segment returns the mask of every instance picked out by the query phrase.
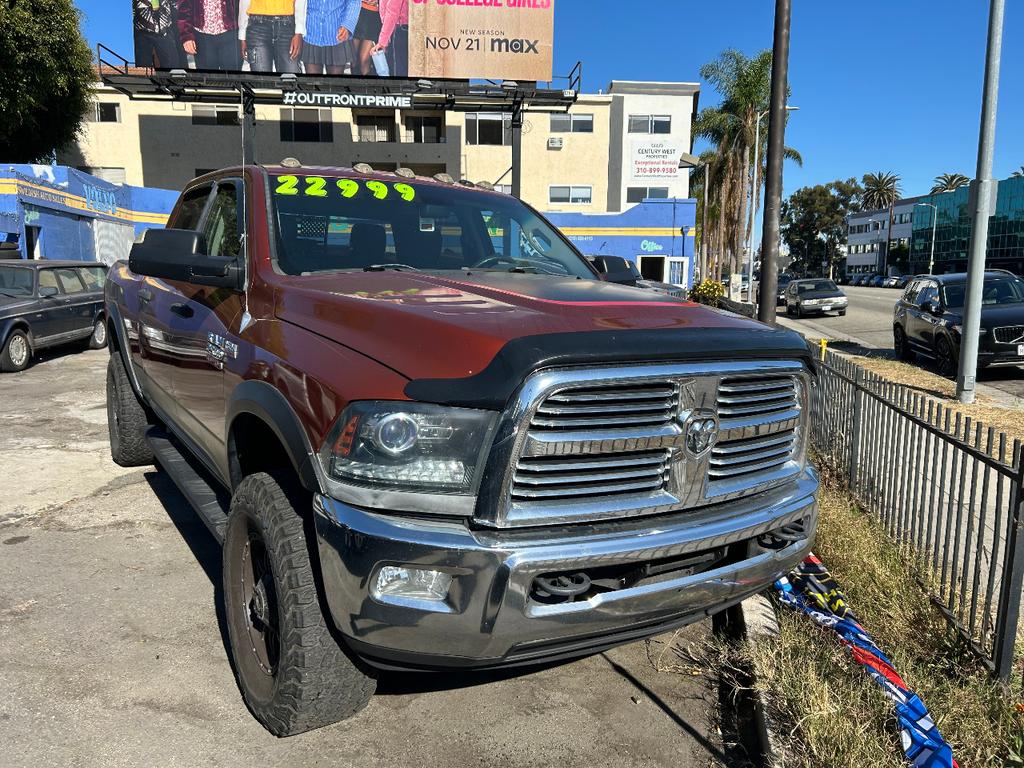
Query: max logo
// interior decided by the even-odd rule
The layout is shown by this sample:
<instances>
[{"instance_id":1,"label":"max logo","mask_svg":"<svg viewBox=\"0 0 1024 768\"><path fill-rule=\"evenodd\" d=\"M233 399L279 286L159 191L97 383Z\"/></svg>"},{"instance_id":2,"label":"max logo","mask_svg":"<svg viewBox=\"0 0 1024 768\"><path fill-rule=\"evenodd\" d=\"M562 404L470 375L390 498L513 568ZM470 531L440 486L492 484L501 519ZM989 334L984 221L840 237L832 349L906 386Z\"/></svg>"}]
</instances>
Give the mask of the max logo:
<instances>
[{"instance_id":1,"label":"max logo","mask_svg":"<svg viewBox=\"0 0 1024 768\"><path fill-rule=\"evenodd\" d=\"M496 38L491 39L491 52L530 54L528 53L539 54L538 46L539 40Z\"/></svg>"}]
</instances>

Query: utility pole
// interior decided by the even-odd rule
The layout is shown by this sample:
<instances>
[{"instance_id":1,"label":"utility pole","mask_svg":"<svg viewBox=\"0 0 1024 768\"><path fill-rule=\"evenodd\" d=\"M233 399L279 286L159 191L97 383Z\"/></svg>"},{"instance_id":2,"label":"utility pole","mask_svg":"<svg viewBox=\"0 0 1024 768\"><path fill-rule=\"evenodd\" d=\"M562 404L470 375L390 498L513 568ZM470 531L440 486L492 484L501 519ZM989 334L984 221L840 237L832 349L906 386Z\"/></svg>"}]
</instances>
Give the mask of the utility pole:
<instances>
[{"instance_id":1,"label":"utility pole","mask_svg":"<svg viewBox=\"0 0 1024 768\"><path fill-rule=\"evenodd\" d=\"M759 295L758 319L765 323L776 324L777 266L779 249L782 179L786 110L791 13L791 0L776 0L771 82L770 110L764 216L762 239L761 277Z\"/></svg>"},{"instance_id":2,"label":"utility pole","mask_svg":"<svg viewBox=\"0 0 1024 768\"><path fill-rule=\"evenodd\" d=\"M701 230L701 269L700 276L701 282L710 278L710 269L708 235L708 211L710 192L710 162L705 162L704 167L703 197Z\"/></svg>"},{"instance_id":3,"label":"utility pole","mask_svg":"<svg viewBox=\"0 0 1024 768\"><path fill-rule=\"evenodd\" d=\"M1004 0L991 0L976 177L972 185L973 218L968 263L968 270L957 388L958 399L965 404L973 403L975 398L978 347L981 316L981 307L993 183L992 177L1001 53L1004 9Z\"/></svg>"}]
</instances>

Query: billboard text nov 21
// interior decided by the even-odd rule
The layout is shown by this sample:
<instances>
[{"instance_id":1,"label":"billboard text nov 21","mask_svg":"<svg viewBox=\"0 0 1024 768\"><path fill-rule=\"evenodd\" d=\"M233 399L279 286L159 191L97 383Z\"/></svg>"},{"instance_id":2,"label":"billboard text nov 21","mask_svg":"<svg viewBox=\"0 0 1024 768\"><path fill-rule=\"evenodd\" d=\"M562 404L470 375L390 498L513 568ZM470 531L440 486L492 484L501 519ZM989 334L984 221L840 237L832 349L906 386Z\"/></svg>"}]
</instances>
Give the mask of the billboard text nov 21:
<instances>
[{"instance_id":1,"label":"billboard text nov 21","mask_svg":"<svg viewBox=\"0 0 1024 768\"><path fill-rule=\"evenodd\" d=\"M554 0L132 0L136 65L164 70L178 69L311 74L350 74L355 76L550 81L552 76L554 25Z\"/></svg>"}]
</instances>

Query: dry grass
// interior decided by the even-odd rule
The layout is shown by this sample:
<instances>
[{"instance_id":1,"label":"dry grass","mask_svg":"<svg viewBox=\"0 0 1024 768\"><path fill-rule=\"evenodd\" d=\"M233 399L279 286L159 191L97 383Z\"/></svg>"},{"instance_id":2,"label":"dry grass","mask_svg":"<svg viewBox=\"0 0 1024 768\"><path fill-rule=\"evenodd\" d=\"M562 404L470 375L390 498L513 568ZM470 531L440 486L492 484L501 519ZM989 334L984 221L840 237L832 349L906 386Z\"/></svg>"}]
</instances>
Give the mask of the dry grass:
<instances>
[{"instance_id":1,"label":"dry grass","mask_svg":"<svg viewBox=\"0 0 1024 768\"><path fill-rule=\"evenodd\" d=\"M1020 673L1015 677L1011 693L994 683L973 658L966 655L912 578L905 563L883 533L835 483L825 483L817 553L833 572L860 620L911 687L924 700L962 767L1024 766L1024 716ZM787 609L780 609L780 636L756 641L753 650L770 713L783 737L781 767L904 766L892 705L875 683L850 658L833 635L818 628L807 618Z\"/></svg>"},{"instance_id":2,"label":"dry grass","mask_svg":"<svg viewBox=\"0 0 1024 768\"><path fill-rule=\"evenodd\" d=\"M954 415L958 412L969 418L975 423L981 422L985 427L991 426L1006 433L1011 442L1014 438L1024 441L1024 407L1006 405L983 394L978 394L976 402L971 405L963 405L955 399L956 382L915 365L878 357L854 356L854 362L863 368L879 375L891 382L905 386L942 404L944 409L949 408Z\"/></svg>"}]
</instances>

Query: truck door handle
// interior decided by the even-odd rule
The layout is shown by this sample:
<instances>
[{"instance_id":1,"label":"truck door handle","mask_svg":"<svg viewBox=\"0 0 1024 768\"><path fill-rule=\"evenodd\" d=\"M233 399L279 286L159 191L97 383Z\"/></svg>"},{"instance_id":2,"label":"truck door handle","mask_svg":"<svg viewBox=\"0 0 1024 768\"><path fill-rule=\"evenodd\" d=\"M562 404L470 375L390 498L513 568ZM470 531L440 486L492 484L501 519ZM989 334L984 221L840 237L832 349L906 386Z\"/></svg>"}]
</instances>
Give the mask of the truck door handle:
<instances>
[{"instance_id":1,"label":"truck door handle","mask_svg":"<svg viewBox=\"0 0 1024 768\"><path fill-rule=\"evenodd\" d=\"M149 289L143 288L138 291L138 297L140 304L149 302L154 299L154 294Z\"/></svg>"},{"instance_id":2,"label":"truck door handle","mask_svg":"<svg viewBox=\"0 0 1024 768\"><path fill-rule=\"evenodd\" d=\"M169 306L172 313L184 318L191 318L194 314L194 310L186 304L182 303L176 303Z\"/></svg>"}]
</instances>

